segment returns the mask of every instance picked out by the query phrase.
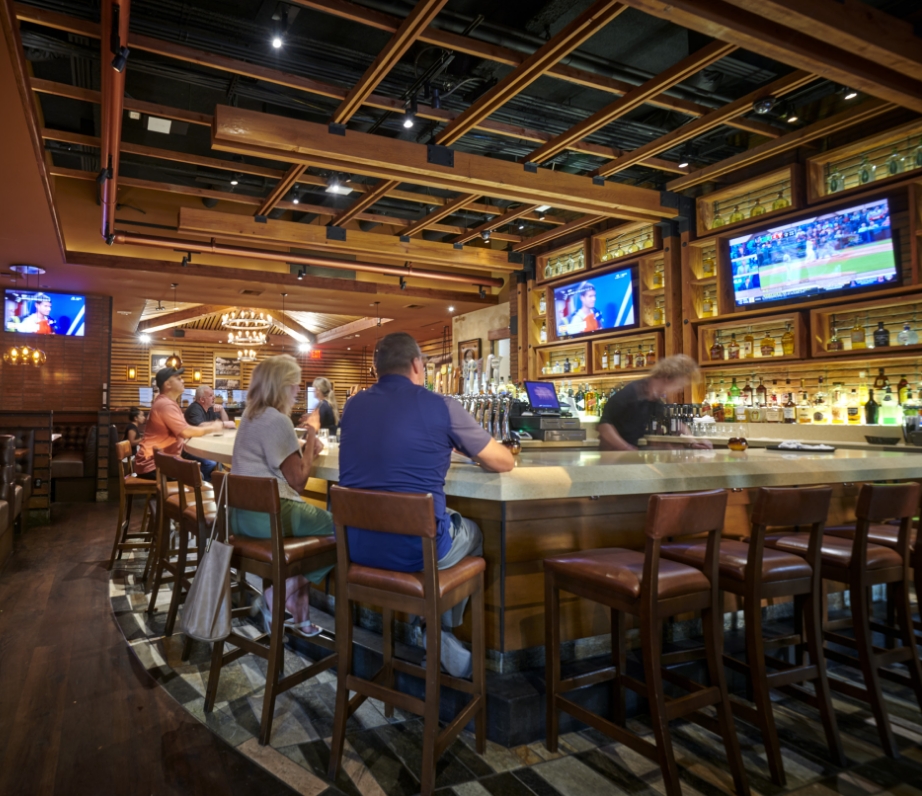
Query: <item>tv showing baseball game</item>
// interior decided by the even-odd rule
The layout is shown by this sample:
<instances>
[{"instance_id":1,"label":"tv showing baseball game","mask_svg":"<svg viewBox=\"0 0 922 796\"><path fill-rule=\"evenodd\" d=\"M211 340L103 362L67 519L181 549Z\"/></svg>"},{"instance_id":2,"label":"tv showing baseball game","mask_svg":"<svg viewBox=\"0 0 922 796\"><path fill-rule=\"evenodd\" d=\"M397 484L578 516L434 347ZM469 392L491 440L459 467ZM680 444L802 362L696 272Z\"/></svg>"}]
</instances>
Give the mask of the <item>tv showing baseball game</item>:
<instances>
[{"instance_id":1,"label":"tv showing baseball game","mask_svg":"<svg viewBox=\"0 0 922 796\"><path fill-rule=\"evenodd\" d=\"M729 246L735 304L746 308L771 302L806 300L847 292L899 285L898 264L892 235L889 202L884 198L731 239Z\"/></svg>"},{"instance_id":2,"label":"tv showing baseball game","mask_svg":"<svg viewBox=\"0 0 922 796\"><path fill-rule=\"evenodd\" d=\"M552 289L557 339L607 330L632 327L637 324L635 309L636 301L636 284L633 267L597 276Z\"/></svg>"},{"instance_id":3,"label":"tv showing baseball game","mask_svg":"<svg viewBox=\"0 0 922 796\"><path fill-rule=\"evenodd\" d=\"M4 331L32 334L51 334L67 336L85 336L86 296L33 290L6 289L4 297Z\"/></svg>"}]
</instances>

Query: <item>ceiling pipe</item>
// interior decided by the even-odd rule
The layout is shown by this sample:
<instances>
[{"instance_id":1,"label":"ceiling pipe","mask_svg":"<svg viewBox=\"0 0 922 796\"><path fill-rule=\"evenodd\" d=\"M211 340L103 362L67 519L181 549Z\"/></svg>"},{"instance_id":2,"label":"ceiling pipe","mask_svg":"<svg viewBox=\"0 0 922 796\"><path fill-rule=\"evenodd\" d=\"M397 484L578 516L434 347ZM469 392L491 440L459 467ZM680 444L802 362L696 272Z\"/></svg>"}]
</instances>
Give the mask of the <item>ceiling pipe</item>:
<instances>
[{"instance_id":1,"label":"ceiling pipe","mask_svg":"<svg viewBox=\"0 0 922 796\"><path fill-rule=\"evenodd\" d=\"M103 0L101 12L101 65L102 120L100 191L102 212L101 219L101 234L108 244L112 244L112 229L115 219L124 95L130 8L130 0ZM112 62L116 58L121 59L121 69L117 70Z\"/></svg>"},{"instance_id":2,"label":"ceiling pipe","mask_svg":"<svg viewBox=\"0 0 922 796\"><path fill-rule=\"evenodd\" d=\"M478 286L500 288L505 284L503 279L473 274L455 274L416 268L412 266L400 267L341 260L337 259L219 244L212 238L210 242L204 243L174 238L148 236L127 232L115 232L112 241L117 244L138 245L197 253L207 253L235 257L243 257L351 271L360 271L402 277L412 277Z\"/></svg>"}]
</instances>

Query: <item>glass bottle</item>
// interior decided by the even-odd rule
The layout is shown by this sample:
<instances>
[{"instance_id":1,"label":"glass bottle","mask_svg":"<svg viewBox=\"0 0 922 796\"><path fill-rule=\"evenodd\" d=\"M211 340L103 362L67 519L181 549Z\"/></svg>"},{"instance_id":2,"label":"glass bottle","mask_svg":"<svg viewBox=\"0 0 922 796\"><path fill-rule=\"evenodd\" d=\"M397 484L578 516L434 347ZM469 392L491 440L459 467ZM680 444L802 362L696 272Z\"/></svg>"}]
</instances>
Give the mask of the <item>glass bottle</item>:
<instances>
[{"instance_id":1,"label":"glass bottle","mask_svg":"<svg viewBox=\"0 0 922 796\"><path fill-rule=\"evenodd\" d=\"M879 421L881 425L898 426L902 426L902 409L889 385L885 390L879 412Z\"/></svg>"},{"instance_id":2,"label":"glass bottle","mask_svg":"<svg viewBox=\"0 0 922 796\"><path fill-rule=\"evenodd\" d=\"M855 322L850 332L851 344L852 350L859 349L867 349L865 330L861 324L859 319L856 317Z\"/></svg>"},{"instance_id":3,"label":"glass bottle","mask_svg":"<svg viewBox=\"0 0 922 796\"><path fill-rule=\"evenodd\" d=\"M734 208L734 209L730 216L729 221L731 224L740 222L744 220L744 216L740 209L738 203Z\"/></svg>"},{"instance_id":4,"label":"glass bottle","mask_svg":"<svg viewBox=\"0 0 922 796\"><path fill-rule=\"evenodd\" d=\"M843 190L845 181L843 176L839 169L838 165L833 165L829 174L827 181L828 193L831 194L836 193Z\"/></svg>"},{"instance_id":5,"label":"glass bottle","mask_svg":"<svg viewBox=\"0 0 922 796\"><path fill-rule=\"evenodd\" d=\"M834 425L844 425L847 421L847 404L841 388L842 384L835 384L833 391L833 397L831 407L831 420Z\"/></svg>"},{"instance_id":6,"label":"glass bottle","mask_svg":"<svg viewBox=\"0 0 922 796\"><path fill-rule=\"evenodd\" d=\"M755 357L755 342L751 325L743 339L743 343L741 347L741 358L750 359Z\"/></svg>"},{"instance_id":7,"label":"glass bottle","mask_svg":"<svg viewBox=\"0 0 922 796\"><path fill-rule=\"evenodd\" d=\"M616 345L611 361L611 367L613 370L621 367L621 354L620 347Z\"/></svg>"},{"instance_id":8,"label":"glass bottle","mask_svg":"<svg viewBox=\"0 0 922 796\"><path fill-rule=\"evenodd\" d=\"M862 421L861 407L857 390L858 389L852 388L847 403L847 421L849 425L860 425Z\"/></svg>"},{"instance_id":9,"label":"glass bottle","mask_svg":"<svg viewBox=\"0 0 922 796\"><path fill-rule=\"evenodd\" d=\"M705 291L702 303L702 317L710 317L713 313L713 306L711 298L709 293Z\"/></svg>"},{"instance_id":10,"label":"glass bottle","mask_svg":"<svg viewBox=\"0 0 922 796\"><path fill-rule=\"evenodd\" d=\"M782 408L783 416L783 422L786 424L793 424L797 422L797 408L793 397L793 393L789 378L786 382L787 394L786 392L787 398Z\"/></svg>"},{"instance_id":11,"label":"glass bottle","mask_svg":"<svg viewBox=\"0 0 922 796\"><path fill-rule=\"evenodd\" d=\"M657 298L652 315L654 325L662 325L664 322L664 311L662 299Z\"/></svg>"},{"instance_id":12,"label":"glass bottle","mask_svg":"<svg viewBox=\"0 0 922 796\"><path fill-rule=\"evenodd\" d=\"M741 397L743 405L748 407L755 405L753 400L754 396L754 392L749 380L748 379L741 392Z\"/></svg>"},{"instance_id":13,"label":"glass bottle","mask_svg":"<svg viewBox=\"0 0 922 796\"><path fill-rule=\"evenodd\" d=\"M762 357L770 357L774 356L775 350L775 340L768 330L765 334L760 343L760 352Z\"/></svg>"},{"instance_id":14,"label":"glass bottle","mask_svg":"<svg viewBox=\"0 0 922 796\"><path fill-rule=\"evenodd\" d=\"M633 367L633 356L630 351L626 348L621 357L621 369L629 369Z\"/></svg>"},{"instance_id":15,"label":"glass bottle","mask_svg":"<svg viewBox=\"0 0 922 796\"><path fill-rule=\"evenodd\" d=\"M902 405L906 403L909 392L909 385L905 375L902 375L897 387L898 404Z\"/></svg>"},{"instance_id":16,"label":"glass bottle","mask_svg":"<svg viewBox=\"0 0 922 796\"><path fill-rule=\"evenodd\" d=\"M727 359L739 360L740 356L740 347L736 340L735 333L731 333L731 340L726 347Z\"/></svg>"},{"instance_id":17,"label":"glass bottle","mask_svg":"<svg viewBox=\"0 0 922 796\"><path fill-rule=\"evenodd\" d=\"M642 240L641 248L646 249L653 247L653 240L652 235L649 235Z\"/></svg>"},{"instance_id":18,"label":"glass bottle","mask_svg":"<svg viewBox=\"0 0 922 796\"><path fill-rule=\"evenodd\" d=\"M751 209L749 214L750 218L755 218L762 215L766 212L765 207L761 204L760 200L757 196L755 203Z\"/></svg>"},{"instance_id":19,"label":"glass bottle","mask_svg":"<svg viewBox=\"0 0 922 796\"><path fill-rule=\"evenodd\" d=\"M736 412L736 405L728 392L726 396L726 400L724 404L724 420L727 422L733 422L738 419Z\"/></svg>"},{"instance_id":20,"label":"glass bottle","mask_svg":"<svg viewBox=\"0 0 922 796\"><path fill-rule=\"evenodd\" d=\"M773 380L772 392L767 404L765 414L765 421L769 423L781 423L783 420L783 409L779 401L776 386L776 381Z\"/></svg>"},{"instance_id":21,"label":"glass bottle","mask_svg":"<svg viewBox=\"0 0 922 796\"><path fill-rule=\"evenodd\" d=\"M789 200L785 198L783 189L779 191L777 197L772 204L772 210L779 210L787 208L790 204Z\"/></svg>"},{"instance_id":22,"label":"glass bottle","mask_svg":"<svg viewBox=\"0 0 922 796\"><path fill-rule=\"evenodd\" d=\"M767 390L763 383L763 380L760 376L758 385L755 389L755 404L763 407L767 406Z\"/></svg>"},{"instance_id":23,"label":"glass bottle","mask_svg":"<svg viewBox=\"0 0 922 796\"><path fill-rule=\"evenodd\" d=\"M794 354L794 335L790 323L787 323L786 330L781 339L783 355L789 356Z\"/></svg>"},{"instance_id":24,"label":"glass bottle","mask_svg":"<svg viewBox=\"0 0 922 796\"><path fill-rule=\"evenodd\" d=\"M576 270L582 270L585 265L585 258L584 253L581 249L577 254L576 261Z\"/></svg>"},{"instance_id":25,"label":"glass bottle","mask_svg":"<svg viewBox=\"0 0 922 796\"><path fill-rule=\"evenodd\" d=\"M879 418L879 412L880 406L874 398L874 393L873 389L869 389L869 398L864 407L865 421L866 425L877 425Z\"/></svg>"},{"instance_id":26,"label":"glass bottle","mask_svg":"<svg viewBox=\"0 0 922 796\"><path fill-rule=\"evenodd\" d=\"M810 424L813 420L813 408L808 398L807 390L803 390L801 396L801 400L797 406L797 422L800 424Z\"/></svg>"},{"instance_id":27,"label":"glass bottle","mask_svg":"<svg viewBox=\"0 0 922 796\"><path fill-rule=\"evenodd\" d=\"M602 352L601 359L601 369L607 371L609 367L609 360L608 347L605 347Z\"/></svg>"},{"instance_id":28,"label":"glass bottle","mask_svg":"<svg viewBox=\"0 0 922 796\"><path fill-rule=\"evenodd\" d=\"M889 347L890 343L890 332L885 327L883 321L879 321L878 326L873 335L875 348Z\"/></svg>"},{"instance_id":29,"label":"glass bottle","mask_svg":"<svg viewBox=\"0 0 922 796\"><path fill-rule=\"evenodd\" d=\"M652 289L661 289L664 285L664 267L661 265L656 265L654 269L652 280Z\"/></svg>"},{"instance_id":30,"label":"glass bottle","mask_svg":"<svg viewBox=\"0 0 922 796\"><path fill-rule=\"evenodd\" d=\"M646 358L646 363L647 367L651 367L655 364L657 359L656 354L654 350L654 346L651 344L647 353Z\"/></svg>"},{"instance_id":31,"label":"glass bottle","mask_svg":"<svg viewBox=\"0 0 922 796\"><path fill-rule=\"evenodd\" d=\"M546 314L546 296L544 291L542 291L539 297L538 308L538 312L541 316Z\"/></svg>"},{"instance_id":32,"label":"glass bottle","mask_svg":"<svg viewBox=\"0 0 922 796\"><path fill-rule=\"evenodd\" d=\"M723 379L720 384L721 384L720 391L716 392L712 404L712 415L716 422L724 422L726 415L723 403L721 399L723 392Z\"/></svg>"},{"instance_id":33,"label":"glass bottle","mask_svg":"<svg viewBox=\"0 0 922 796\"><path fill-rule=\"evenodd\" d=\"M716 262L716 257L714 252L709 251L702 257L702 275L704 279L712 276L715 274Z\"/></svg>"},{"instance_id":34,"label":"glass bottle","mask_svg":"<svg viewBox=\"0 0 922 796\"><path fill-rule=\"evenodd\" d=\"M547 343L547 326L546 321L542 321L542 323L539 332L539 343L543 344Z\"/></svg>"},{"instance_id":35,"label":"glass bottle","mask_svg":"<svg viewBox=\"0 0 922 796\"><path fill-rule=\"evenodd\" d=\"M700 412L702 417L709 416L711 415L712 409L711 404L709 399L711 391L711 386L712 385L708 384L704 399L700 407Z\"/></svg>"},{"instance_id":36,"label":"glass bottle","mask_svg":"<svg viewBox=\"0 0 922 796\"><path fill-rule=\"evenodd\" d=\"M628 252L634 254L632 253L636 253L641 250L637 243L636 238L632 240L630 245L628 248Z\"/></svg>"},{"instance_id":37,"label":"glass bottle","mask_svg":"<svg viewBox=\"0 0 922 796\"><path fill-rule=\"evenodd\" d=\"M889 176L894 176L903 172L905 167L905 159L895 145L893 150L887 161L887 171Z\"/></svg>"},{"instance_id":38,"label":"glass bottle","mask_svg":"<svg viewBox=\"0 0 922 796\"><path fill-rule=\"evenodd\" d=\"M875 179L877 167L872 163L870 161L867 155L864 155L858 170L858 177L859 183L863 185L871 183Z\"/></svg>"},{"instance_id":39,"label":"glass bottle","mask_svg":"<svg viewBox=\"0 0 922 796\"><path fill-rule=\"evenodd\" d=\"M566 373L570 373L571 371L571 365L570 361L568 357L566 357L563 366L563 372Z\"/></svg>"},{"instance_id":40,"label":"glass bottle","mask_svg":"<svg viewBox=\"0 0 922 796\"><path fill-rule=\"evenodd\" d=\"M624 248L619 239L615 253L614 252L614 257L617 258L623 257L626 253Z\"/></svg>"},{"instance_id":41,"label":"glass bottle","mask_svg":"<svg viewBox=\"0 0 922 796\"><path fill-rule=\"evenodd\" d=\"M911 327L910 323L908 321L904 323L903 328L897 335L897 340L899 345L913 345L918 344L919 339L918 335Z\"/></svg>"},{"instance_id":42,"label":"glass bottle","mask_svg":"<svg viewBox=\"0 0 922 796\"><path fill-rule=\"evenodd\" d=\"M711 229L719 228L725 225L725 222L723 218L720 213L719 203L715 202L714 207L715 216L713 220L711 225Z\"/></svg>"},{"instance_id":43,"label":"glass bottle","mask_svg":"<svg viewBox=\"0 0 922 796\"><path fill-rule=\"evenodd\" d=\"M638 345L638 351L634 358L634 364L633 362L635 368L644 368L646 365L646 361L644 353L642 347L642 345Z\"/></svg>"},{"instance_id":44,"label":"glass bottle","mask_svg":"<svg viewBox=\"0 0 922 796\"><path fill-rule=\"evenodd\" d=\"M832 315L831 324L832 334L827 343L827 351L833 352L843 350L843 344L841 339L839 338L835 315Z\"/></svg>"},{"instance_id":45,"label":"glass bottle","mask_svg":"<svg viewBox=\"0 0 922 796\"><path fill-rule=\"evenodd\" d=\"M728 394L731 402L735 404L737 403L741 396L741 391L736 382L736 378L734 376L731 380L731 385Z\"/></svg>"},{"instance_id":46,"label":"glass bottle","mask_svg":"<svg viewBox=\"0 0 922 796\"><path fill-rule=\"evenodd\" d=\"M725 350L720 340L719 334L715 334L714 341L709 352L711 361L722 361L724 358Z\"/></svg>"},{"instance_id":47,"label":"glass bottle","mask_svg":"<svg viewBox=\"0 0 922 796\"><path fill-rule=\"evenodd\" d=\"M545 266L544 271L544 279L551 279L554 275L554 271L552 261L548 260Z\"/></svg>"},{"instance_id":48,"label":"glass bottle","mask_svg":"<svg viewBox=\"0 0 922 796\"><path fill-rule=\"evenodd\" d=\"M828 424L831 419L831 412L830 407L827 401L827 396L824 390L822 377L820 377L818 387L813 399L813 422L816 424Z\"/></svg>"},{"instance_id":49,"label":"glass bottle","mask_svg":"<svg viewBox=\"0 0 922 796\"><path fill-rule=\"evenodd\" d=\"M879 391L886 389L889 385L889 381L885 373L884 368L879 368L878 374L875 378L873 387Z\"/></svg>"}]
</instances>

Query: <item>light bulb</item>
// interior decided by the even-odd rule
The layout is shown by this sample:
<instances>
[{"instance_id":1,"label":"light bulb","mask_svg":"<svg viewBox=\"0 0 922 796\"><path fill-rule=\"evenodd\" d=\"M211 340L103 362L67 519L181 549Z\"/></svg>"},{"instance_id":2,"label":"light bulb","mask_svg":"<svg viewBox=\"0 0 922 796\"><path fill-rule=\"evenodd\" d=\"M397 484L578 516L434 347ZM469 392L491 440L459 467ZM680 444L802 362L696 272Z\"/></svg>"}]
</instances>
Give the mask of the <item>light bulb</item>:
<instances>
[{"instance_id":1,"label":"light bulb","mask_svg":"<svg viewBox=\"0 0 922 796\"><path fill-rule=\"evenodd\" d=\"M280 36L277 35L272 38L271 44L274 49L281 49L283 42Z\"/></svg>"}]
</instances>

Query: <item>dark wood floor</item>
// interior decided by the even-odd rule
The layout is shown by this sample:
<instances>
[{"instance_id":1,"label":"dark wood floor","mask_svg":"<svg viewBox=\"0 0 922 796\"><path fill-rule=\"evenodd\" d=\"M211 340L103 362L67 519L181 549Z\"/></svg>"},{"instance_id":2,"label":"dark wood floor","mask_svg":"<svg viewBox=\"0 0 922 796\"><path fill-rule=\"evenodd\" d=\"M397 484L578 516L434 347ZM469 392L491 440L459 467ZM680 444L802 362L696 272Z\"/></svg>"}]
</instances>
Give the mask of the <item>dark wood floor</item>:
<instances>
[{"instance_id":1,"label":"dark wood floor","mask_svg":"<svg viewBox=\"0 0 922 796\"><path fill-rule=\"evenodd\" d=\"M29 529L0 575L0 794L120 794L241 794L247 796L295 793L290 788L240 754L191 717L149 677L130 651L114 620L109 603L107 562L117 513L113 505L75 504L55 507L53 525Z\"/></svg>"}]
</instances>

